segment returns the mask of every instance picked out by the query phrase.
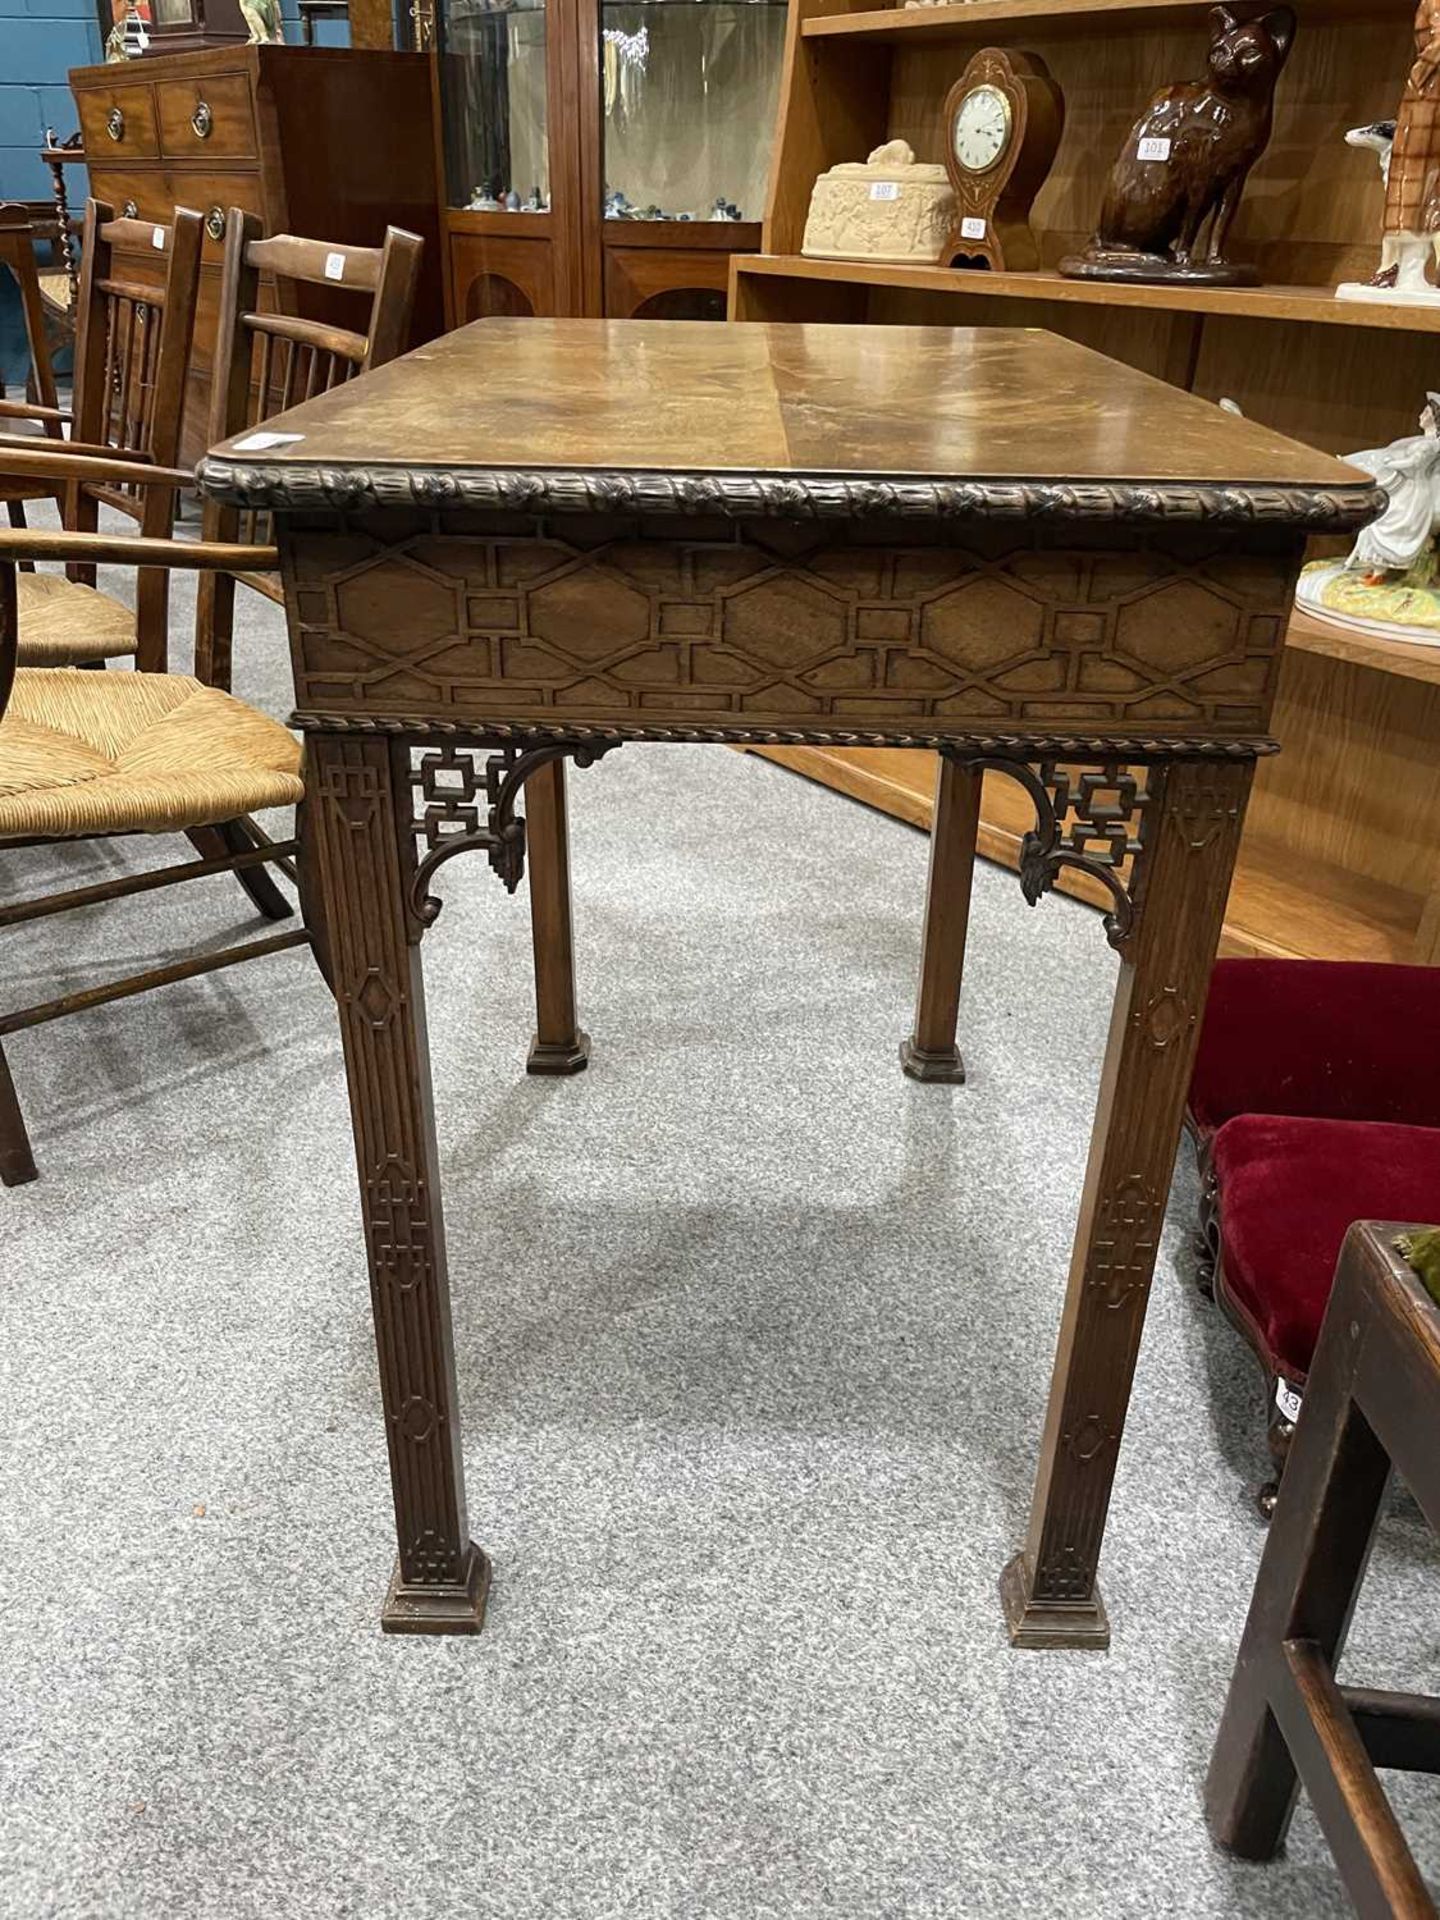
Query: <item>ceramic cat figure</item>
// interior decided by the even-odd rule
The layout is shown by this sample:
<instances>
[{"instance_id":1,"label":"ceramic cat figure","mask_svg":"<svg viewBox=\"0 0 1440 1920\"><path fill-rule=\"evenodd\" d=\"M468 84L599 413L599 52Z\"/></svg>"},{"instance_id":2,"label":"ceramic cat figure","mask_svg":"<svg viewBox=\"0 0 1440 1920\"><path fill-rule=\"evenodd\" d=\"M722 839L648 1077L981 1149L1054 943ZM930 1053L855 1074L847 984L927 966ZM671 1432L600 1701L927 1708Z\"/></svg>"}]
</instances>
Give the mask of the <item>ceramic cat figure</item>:
<instances>
[{"instance_id":1,"label":"ceramic cat figure","mask_svg":"<svg viewBox=\"0 0 1440 1920\"><path fill-rule=\"evenodd\" d=\"M1229 265L1224 258L1226 241L1249 174L1270 139L1274 90L1293 40L1297 18L1289 6L1276 6L1254 20L1242 21L1225 5L1211 9L1212 35L1206 79L1170 87L1156 96L1133 128L1111 173L1098 230L1085 254L1063 263L1060 271L1082 277L1142 280L1183 280L1229 285L1257 278L1252 269Z\"/></svg>"}]
</instances>

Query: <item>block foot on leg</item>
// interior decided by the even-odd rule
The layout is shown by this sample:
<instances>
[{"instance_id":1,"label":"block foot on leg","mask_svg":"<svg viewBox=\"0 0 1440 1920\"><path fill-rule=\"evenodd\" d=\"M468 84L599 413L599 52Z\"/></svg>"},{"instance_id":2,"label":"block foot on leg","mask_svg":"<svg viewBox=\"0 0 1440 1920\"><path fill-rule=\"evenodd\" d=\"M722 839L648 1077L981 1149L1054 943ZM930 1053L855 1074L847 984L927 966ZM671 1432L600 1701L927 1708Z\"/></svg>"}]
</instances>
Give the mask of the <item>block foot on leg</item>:
<instances>
[{"instance_id":1,"label":"block foot on leg","mask_svg":"<svg viewBox=\"0 0 1440 1920\"><path fill-rule=\"evenodd\" d=\"M1108 1619L1097 1589L1088 1599L1065 1603L1037 1603L1031 1598L1032 1580L1026 1555L1019 1553L1010 1561L1001 1578L1000 1590L1011 1645L1021 1648L1044 1649L1064 1648L1106 1650L1111 1642Z\"/></svg>"},{"instance_id":2,"label":"block foot on leg","mask_svg":"<svg viewBox=\"0 0 1440 1920\"><path fill-rule=\"evenodd\" d=\"M424 1585L404 1582L398 1561L390 1584L382 1615L383 1632L424 1635L477 1634L483 1626L491 1578L491 1565L483 1550L471 1543L464 1581L449 1585Z\"/></svg>"},{"instance_id":3,"label":"block foot on leg","mask_svg":"<svg viewBox=\"0 0 1440 1920\"><path fill-rule=\"evenodd\" d=\"M563 1076L576 1074L587 1067L590 1055L590 1042L587 1033L577 1030L570 1039L562 1041L545 1040L537 1033L532 1039L526 1063L526 1072L535 1075Z\"/></svg>"},{"instance_id":4,"label":"block foot on leg","mask_svg":"<svg viewBox=\"0 0 1440 1920\"><path fill-rule=\"evenodd\" d=\"M909 1077L919 1081L964 1084L966 1077L964 1065L958 1046L929 1049L917 1045L912 1035L901 1042L899 1052L903 1072Z\"/></svg>"}]
</instances>

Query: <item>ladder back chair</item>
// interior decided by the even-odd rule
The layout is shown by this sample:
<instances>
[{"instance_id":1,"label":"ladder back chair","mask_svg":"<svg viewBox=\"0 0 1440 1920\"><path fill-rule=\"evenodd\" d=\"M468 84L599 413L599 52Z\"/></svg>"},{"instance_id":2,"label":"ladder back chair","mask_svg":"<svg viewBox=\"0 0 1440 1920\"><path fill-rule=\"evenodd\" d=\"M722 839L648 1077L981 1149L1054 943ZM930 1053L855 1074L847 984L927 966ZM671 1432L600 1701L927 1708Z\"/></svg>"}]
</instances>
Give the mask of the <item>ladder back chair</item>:
<instances>
[{"instance_id":1,"label":"ladder back chair","mask_svg":"<svg viewBox=\"0 0 1440 1920\"><path fill-rule=\"evenodd\" d=\"M102 504L137 520L146 539L159 540L173 532L179 490L191 477L175 471L186 377L193 340L203 229L199 213L177 207L171 225L112 217L108 207L92 199L87 204L80 282L71 438L52 453L106 457L106 479L68 479L64 486L64 524L71 533L95 533ZM144 671L164 671L168 657L168 572L164 564L140 567L134 610L97 590L94 561L81 556L70 561L66 576L25 574L19 588L20 665L92 665L130 654ZM165 284L156 288L125 277L123 257L143 249L165 257ZM10 474L8 455L37 447L34 437L0 433L0 481ZM49 409L0 401L0 416L48 421ZM161 470L173 476L159 485L152 476Z\"/></svg>"},{"instance_id":2,"label":"ladder back chair","mask_svg":"<svg viewBox=\"0 0 1440 1920\"><path fill-rule=\"evenodd\" d=\"M273 922L293 913L292 903L262 868L270 862L288 871L300 839L271 842L241 826L251 812L301 803L300 746L279 722L187 674L83 672L17 665L20 610L17 564L25 558L185 569L267 569L277 562L272 549L131 535L42 529L0 531L0 847L170 832L184 833L200 858L0 906L0 928L220 873L234 873L258 911ZM273 933L19 1009L0 1008L0 1181L13 1186L35 1178L36 1170L20 1105L4 1054L4 1037L69 1014L311 941L307 930ZM182 471L67 451L0 453L0 475L44 478L58 463L67 482L98 488L126 484L167 493L188 479Z\"/></svg>"},{"instance_id":3,"label":"ladder back chair","mask_svg":"<svg viewBox=\"0 0 1440 1920\"><path fill-rule=\"evenodd\" d=\"M0 417L33 418L41 436L57 440L63 437L61 414L46 328L37 245L43 237L27 207L16 203L0 204L0 265L10 273L18 290L29 363L26 403L23 408L0 397ZM0 482L0 500L4 500L11 526L26 526L25 502L59 497L60 488L39 483Z\"/></svg>"},{"instance_id":4,"label":"ladder back chair","mask_svg":"<svg viewBox=\"0 0 1440 1920\"><path fill-rule=\"evenodd\" d=\"M424 242L411 232L389 226L380 247L363 247L280 234L265 238L259 217L233 208L228 212L209 435L212 446L396 357L407 347ZM200 580L196 672L210 684L229 687L236 580L276 602L283 598L277 575L213 573ZM283 295L297 284L350 293L370 300L363 333L290 313L260 311L261 272L274 275ZM207 540L269 543L269 515L206 502L202 531Z\"/></svg>"}]
</instances>

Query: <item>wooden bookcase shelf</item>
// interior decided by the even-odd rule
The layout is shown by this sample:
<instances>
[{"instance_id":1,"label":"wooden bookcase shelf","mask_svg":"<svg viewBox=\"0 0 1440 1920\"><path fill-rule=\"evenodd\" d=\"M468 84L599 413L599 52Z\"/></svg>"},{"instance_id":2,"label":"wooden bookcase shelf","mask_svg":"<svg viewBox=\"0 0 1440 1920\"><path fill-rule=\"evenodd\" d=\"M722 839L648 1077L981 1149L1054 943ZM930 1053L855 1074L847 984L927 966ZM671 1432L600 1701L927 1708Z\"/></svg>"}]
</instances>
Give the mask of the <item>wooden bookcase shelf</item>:
<instances>
[{"instance_id":1,"label":"wooden bookcase shelf","mask_svg":"<svg viewBox=\"0 0 1440 1920\"><path fill-rule=\"evenodd\" d=\"M1251 179L1231 251L1254 262L1263 283L1251 289L1181 289L1067 281L1054 269L1090 235L1113 158L1142 105L1161 86L1203 70L1209 0L979 0L935 8L882 10L841 0L793 0L762 252L731 262L732 319L1046 327L1211 399L1232 398L1247 416L1334 453L1383 444L1414 428L1426 391L1434 386L1440 310L1336 301L1337 283L1367 277L1377 266L1383 195L1374 156L1345 146L1345 130L1392 116L1413 55L1414 0L1293 0L1301 26L1277 95L1275 135ZM1284 751L1259 767L1223 945L1233 953L1440 961L1440 649L1370 639L1296 615L1288 637L1274 726ZM803 259L800 252L811 191L818 173L902 137L923 161L942 158L941 104L976 45L1020 48L1044 58L1067 99L1066 128L1053 171L1034 207L1042 270L1028 275ZM921 826L929 824L935 760L923 752L764 749L769 756ZM980 850L1013 865L1028 821L1012 785L987 779Z\"/></svg>"},{"instance_id":2,"label":"wooden bookcase shelf","mask_svg":"<svg viewBox=\"0 0 1440 1920\"><path fill-rule=\"evenodd\" d=\"M1194 25L1208 13L1212 0L969 0L969 4L913 8L895 7L818 14L801 25L804 39L822 41L856 36L894 45L949 45L1013 39L1017 29L1040 29L1048 33L1089 31L1100 25L1108 32L1151 31L1161 26ZM1360 16L1361 9L1351 0L1291 0L1304 27L1319 20ZM1414 8L1409 0L1372 0L1366 11L1371 19L1413 18Z\"/></svg>"},{"instance_id":3,"label":"wooden bookcase shelf","mask_svg":"<svg viewBox=\"0 0 1440 1920\"><path fill-rule=\"evenodd\" d=\"M736 257L736 276L809 281L935 294L960 300L986 298L1066 303L1117 310L1136 310L1351 327L1424 334L1440 334L1440 308L1337 300L1331 289L1300 286L1261 286L1253 288L1197 288L1123 285L1068 279L1054 271L1004 272L808 259L801 255L767 256ZM1016 324L1027 324L1026 315L1017 312ZM964 314L957 311L956 324L964 324Z\"/></svg>"}]
</instances>

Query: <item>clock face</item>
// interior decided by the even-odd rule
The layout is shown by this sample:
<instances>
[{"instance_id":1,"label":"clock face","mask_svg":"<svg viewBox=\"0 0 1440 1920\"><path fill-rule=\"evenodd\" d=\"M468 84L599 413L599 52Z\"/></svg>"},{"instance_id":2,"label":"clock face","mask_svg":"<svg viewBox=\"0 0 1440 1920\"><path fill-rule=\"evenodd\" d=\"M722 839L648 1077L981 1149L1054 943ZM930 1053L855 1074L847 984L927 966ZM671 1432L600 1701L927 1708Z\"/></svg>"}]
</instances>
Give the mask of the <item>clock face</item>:
<instances>
[{"instance_id":1,"label":"clock face","mask_svg":"<svg viewBox=\"0 0 1440 1920\"><path fill-rule=\"evenodd\" d=\"M995 166L1005 153L1011 137L1013 122L1011 101L1006 93L996 86L984 83L970 90L961 101L952 123L953 148L957 161L968 172L981 174Z\"/></svg>"}]
</instances>

